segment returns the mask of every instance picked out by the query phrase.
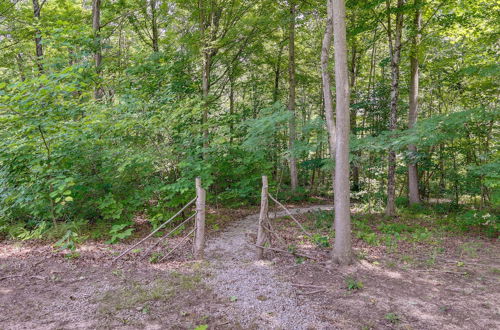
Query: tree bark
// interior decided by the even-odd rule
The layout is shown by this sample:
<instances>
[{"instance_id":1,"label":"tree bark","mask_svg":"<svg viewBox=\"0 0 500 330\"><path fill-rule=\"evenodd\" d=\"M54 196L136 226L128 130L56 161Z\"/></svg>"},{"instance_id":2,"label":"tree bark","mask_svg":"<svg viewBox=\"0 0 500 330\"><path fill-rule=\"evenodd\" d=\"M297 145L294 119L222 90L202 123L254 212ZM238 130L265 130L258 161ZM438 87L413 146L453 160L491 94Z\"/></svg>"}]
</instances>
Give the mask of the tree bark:
<instances>
[{"instance_id":1,"label":"tree bark","mask_svg":"<svg viewBox=\"0 0 500 330\"><path fill-rule=\"evenodd\" d=\"M389 43L389 47L391 55L391 81L389 127L389 131L394 131L397 126L397 111L399 95L400 67L401 44L401 40L403 25L403 14L401 9L404 4L404 0L398 0L397 5L398 10L396 15L396 19L394 35L394 44L392 38L390 6L390 0L386 0L387 12L387 28ZM388 159L387 201L386 210L386 216L394 216L396 213L395 202L396 184L395 180L396 162L396 152L393 150L389 150Z\"/></svg>"},{"instance_id":2,"label":"tree bark","mask_svg":"<svg viewBox=\"0 0 500 330\"><path fill-rule=\"evenodd\" d=\"M336 136L335 121L333 111L333 106L331 90L331 79L328 66L329 59L329 55L333 33L333 7L332 0L327 0L327 18L324 35L322 43L321 62L321 69L322 83L324 107L327 128L328 130L330 156L334 162L335 158L335 152ZM335 184L335 170L332 170L332 187L334 191Z\"/></svg>"},{"instance_id":3,"label":"tree bark","mask_svg":"<svg viewBox=\"0 0 500 330\"><path fill-rule=\"evenodd\" d=\"M296 96L295 58L295 26L296 6L293 0L290 0L290 5L289 46L289 92L288 109L291 113L291 117L289 121L289 153L290 151L289 161L291 184L292 191L296 191L298 187L298 182L297 163L296 156L293 154L296 137L296 123L295 118Z\"/></svg>"},{"instance_id":4,"label":"tree bark","mask_svg":"<svg viewBox=\"0 0 500 330\"><path fill-rule=\"evenodd\" d=\"M335 189L334 197L335 205L335 239L333 255L333 260L338 263L343 265L352 263L351 223L350 216L350 197L349 166L349 133L350 129L349 96L349 88L347 58L347 50L345 14L345 5L344 0L333 0L334 45L335 51L335 75L336 97L336 130L337 134L336 143Z\"/></svg>"},{"instance_id":5,"label":"tree bark","mask_svg":"<svg viewBox=\"0 0 500 330\"><path fill-rule=\"evenodd\" d=\"M281 41L279 47L278 55L275 67L275 75L273 93L273 103L277 102L279 98L279 83L281 71L281 62L284 45Z\"/></svg>"},{"instance_id":6,"label":"tree bark","mask_svg":"<svg viewBox=\"0 0 500 330\"><path fill-rule=\"evenodd\" d=\"M102 60L102 53L100 35L100 14L101 0L92 0L92 24L94 36L94 56L95 66L97 77L97 84L94 90L94 98L99 101L104 95L104 91L101 84Z\"/></svg>"},{"instance_id":7,"label":"tree bark","mask_svg":"<svg viewBox=\"0 0 500 330\"><path fill-rule=\"evenodd\" d=\"M43 49L41 32L39 28L36 28L35 33L36 60L37 66L40 74L44 74L43 57ZM41 11L41 7L38 0L32 0L34 16L38 24L40 23Z\"/></svg>"},{"instance_id":8,"label":"tree bark","mask_svg":"<svg viewBox=\"0 0 500 330\"><path fill-rule=\"evenodd\" d=\"M355 102L354 100L355 96L353 91L355 87L358 69L358 54L355 41L352 47L351 55L350 78L350 84L349 88L350 92L350 102ZM359 186L359 166L357 161L354 161L352 165L352 187L353 191L358 192L360 187ZM353 136L356 136L357 128L357 110L354 106L351 110L350 119L350 128ZM356 156L359 158L362 154L360 152L356 152Z\"/></svg>"},{"instance_id":9,"label":"tree bark","mask_svg":"<svg viewBox=\"0 0 500 330\"><path fill-rule=\"evenodd\" d=\"M156 12L156 8L157 0L150 0L151 17L152 31L152 43L153 51L155 52L159 52L159 43L158 45L159 39L159 34L157 20Z\"/></svg>"},{"instance_id":10,"label":"tree bark","mask_svg":"<svg viewBox=\"0 0 500 330\"><path fill-rule=\"evenodd\" d=\"M418 52L421 36L421 8L420 10L421 0L414 0L415 10L414 29L412 39L412 47L410 55L411 70L411 74L409 94L409 108L408 127L413 128L417 120L418 114L419 79L419 69ZM415 204L419 204L420 200L418 186L418 176L417 163L413 159L417 151L416 146L411 144L407 147L411 157L408 166L408 187L409 201L410 205Z\"/></svg>"}]
</instances>

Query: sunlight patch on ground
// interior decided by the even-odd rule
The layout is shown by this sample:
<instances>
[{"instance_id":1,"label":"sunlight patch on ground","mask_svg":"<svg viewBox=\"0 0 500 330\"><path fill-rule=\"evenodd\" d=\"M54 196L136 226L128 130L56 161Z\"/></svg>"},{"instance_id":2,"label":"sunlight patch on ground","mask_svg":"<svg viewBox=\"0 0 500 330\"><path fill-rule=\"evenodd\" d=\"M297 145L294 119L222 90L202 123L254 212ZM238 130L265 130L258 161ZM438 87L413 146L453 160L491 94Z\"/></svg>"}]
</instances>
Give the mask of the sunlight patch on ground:
<instances>
[{"instance_id":1,"label":"sunlight patch on ground","mask_svg":"<svg viewBox=\"0 0 500 330\"><path fill-rule=\"evenodd\" d=\"M1 287L0 288L0 294L7 294L13 292L13 290L9 288Z\"/></svg>"},{"instance_id":2,"label":"sunlight patch on ground","mask_svg":"<svg viewBox=\"0 0 500 330\"><path fill-rule=\"evenodd\" d=\"M264 268L268 268L272 266L273 263L271 261L267 260L258 260L253 263L256 266Z\"/></svg>"}]
</instances>

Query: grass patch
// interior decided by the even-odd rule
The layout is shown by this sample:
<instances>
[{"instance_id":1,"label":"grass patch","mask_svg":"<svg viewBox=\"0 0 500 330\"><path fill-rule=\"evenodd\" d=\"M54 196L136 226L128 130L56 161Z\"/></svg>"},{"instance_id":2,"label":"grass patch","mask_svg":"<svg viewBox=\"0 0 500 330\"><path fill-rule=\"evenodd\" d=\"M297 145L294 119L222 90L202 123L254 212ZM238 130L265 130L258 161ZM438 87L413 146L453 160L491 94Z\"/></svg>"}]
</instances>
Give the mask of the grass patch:
<instances>
[{"instance_id":1,"label":"grass patch","mask_svg":"<svg viewBox=\"0 0 500 330\"><path fill-rule=\"evenodd\" d=\"M158 301L167 303L173 299L195 289L199 288L204 284L200 283L202 279L201 274L197 273L192 274L172 273L168 279L157 279L150 283L133 282L123 287L105 292L99 300L99 311L106 315L112 315L121 310L135 309L140 308L140 310L148 309L148 311L152 308L152 303Z\"/></svg>"}]
</instances>

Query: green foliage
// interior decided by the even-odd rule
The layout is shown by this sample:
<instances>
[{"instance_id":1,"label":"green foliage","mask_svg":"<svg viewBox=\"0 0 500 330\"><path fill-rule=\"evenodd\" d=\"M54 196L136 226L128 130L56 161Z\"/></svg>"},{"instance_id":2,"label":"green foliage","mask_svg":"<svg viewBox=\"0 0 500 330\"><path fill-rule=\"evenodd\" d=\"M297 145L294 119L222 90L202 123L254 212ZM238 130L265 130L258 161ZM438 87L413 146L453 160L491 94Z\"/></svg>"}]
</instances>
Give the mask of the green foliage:
<instances>
[{"instance_id":1,"label":"green foliage","mask_svg":"<svg viewBox=\"0 0 500 330\"><path fill-rule=\"evenodd\" d=\"M376 228L383 233L390 234L399 234L413 232L415 231L415 228L404 223L383 223Z\"/></svg>"},{"instance_id":2,"label":"green foliage","mask_svg":"<svg viewBox=\"0 0 500 330\"><path fill-rule=\"evenodd\" d=\"M314 221L314 224L315 228L320 229L328 229L332 228L334 216L333 211L316 211L318 212L313 212L307 215L311 220L311 217Z\"/></svg>"},{"instance_id":3,"label":"green foliage","mask_svg":"<svg viewBox=\"0 0 500 330\"><path fill-rule=\"evenodd\" d=\"M128 223L124 223L120 224L116 224L112 226L110 232L109 230L110 239L105 243L109 244L113 244L116 243L121 240L125 239L131 236L134 230L134 228L127 228L132 224Z\"/></svg>"},{"instance_id":4,"label":"green foliage","mask_svg":"<svg viewBox=\"0 0 500 330\"><path fill-rule=\"evenodd\" d=\"M163 253L159 252L153 252L150 257L149 260L150 263L155 264L159 262L164 255Z\"/></svg>"},{"instance_id":5,"label":"green foliage","mask_svg":"<svg viewBox=\"0 0 500 330\"><path fill-rule=\"evenodd\" d=\"M65 250L67 249L73 251L77 248L77 244L80 243L81 240L78 234L70 230L68 230L62 238L54 244L54 247L58 248L60 250Z\"/></svg>"},{"instance_id":6,"label":"green foliage","mask_svg":"<svg viewBox=\"0 0 500 330\"><path fill-rule=\"evenodd\" d=\"M380 244L380 241L378 236L376 232L372 231L374 230L362 220L356 220L358 221L354 221L354 234L357 238L362 240L368 244L371 245L376 246Z\"/></svg>"},{"instance_id":7,"label":"green foliage","mask_svg":"<svg viewBox=\"0 0 500 330\"><path fill-rule=\"evenodd\" d=\"M313 236L312 238L315 244L320 247L330 247L329 237L317 234L313 234Z\"/></svg>"},{"instance_id":8,"label":"green foliage","mask_svg":"<svg viewBox=\"0 0 500 330\"><path fill-rule=\"evenodd\" d=\"M294 112L288 110L287 58L282 34L291 17L280 2L237 0L228 6L216 1L202 11L196 2L183 0L170 4L163 3L154 14L160 30L157 46L153 43L152 18L146 2L123 1L103 2L100 35L97 39L90 23L91 8L72 0L45 1L38 20L29 1L1 1L0 35L4 44L0 57L0 234L18 239L62 238L71 225L85 221L92 230L90 237L98 239L114 235L113 242L131 235L130 228L111 232L111 226L129 221L138 213L145 215L154 227L194 197L194 177L201 177L210 204L237 207L258 203L261 175L269 175L271 191L280 199L294 202L309 201L311 196L331 197L331 171L335 165L330 158L318 63L322 34L309 27L323 25L326 11L307 1L297 6L296 47L296 106ZM359 182L353 182L353 198L370 213L382 212L386 200L387 150L398 152L396 172L399 196L407 195L403 184L409 163L417 163L423 200L444 199L448 203L407 208L407 197L397 198L398 210L405 214L424 215L454 213L443 218L443 227L453 230L483 232L494 238L498 233L498 218L494 216L500 202L500 165L496 139L498 118L498 24L496 3L485 1L443 2L436 11L432 2L421 4L426 28L417 54L421 64L418 124L408 130L407 120L399 120L395 131L388 131L391 60L387 51L370 51L387 44L386 36L372 38L386 14L383 2L347 2L348 16L357 17L348 30L348 48L367 50L356 54L356 82L351 93L351 166L361 169ZM400 227L380 227L382 233L398 239L396 235L411 236L413 241L430 240L432 235ZM297 158L300 188L291 192L288 158ZM370 244L379 244L377 234L367 227L355 225L356 235ZM408 104L407 88L401 88L397 118L407 118ZM314 227L325 230L332 227L333 215L318 213ZM203 63L210 63L208 96L201 92ZM30 55L35 53L33 39L35 29L45 53L41 59ZM209 41L199 28L201 19L219 18L211 21ZM410 20L404 20L404 36L411 37L416 32ZM465 209L479 209L492 215L491 219L466 213ZM401 67L407 66L409 48L404 45ZM100 50L103 63L96 71L94 56ZM290 142L290 123L295 123L296 139ZM103 87L103 99L94 98L95 88ZM413 5L403 7L404 15L413 15ZM408 81L409 70L402 70L401 81ZM408 145L416 145L417 151L408 151Z\"/></svg>"},{"instance_id":9,"label":"green foliage","mask_svg":"<svg viewBox=\"0 0 500 330\"><path fill-rule=\"evenodd\" d=\"M385 314L384 318L391 323L398 323L401 319L399 315L391 312L392 313L389 313Z\"/></svg>"},{"instance_id":10,"label":"green foliage","mask_svg":"<svg viewBox=\"0 0 500 330\"><path fill-rule=\"evenodd\" d=\"M208 325L204 324L205 325L199 325L194 328L194 330L206 330L208 329Z\"/></svg>"},{"instance_id":11,"label":"green foliage","mask_svg":"<svg viewBox=\"0 0 500 330\"><path fill-rule=\"evenodd\" d=\"M452 230L457 230L463 232L478 231L483 232L490 237L497 238L500 234L500 217L491 211L485 211L470 210L463 213L451 214L439 221L448 228Z\"/></svg>"},{"instance_id":12,"label":"green foliage","mask_svg":"<svg viewBox=\"0 0 500 330\"><path fill-rule=\"evenodd\" d=\"M380 242L378 236L375 232L360 232L356 233L356 235L357 238L362 240L368 244L374 246L380 245L379 244Z\"/></svg>"},{"instance_id":13,"label":"green foliage","mask_svg":"<svg viewBox=\"0 0 500 330\"><path fill-rule=\"evenodd\" d=\"M363 285L362 281L352 277L347 277L345 281L346 283L346 287L348 291L356 291L360 290L364 288L364 283Z\"/></svg>"}]
</instances>

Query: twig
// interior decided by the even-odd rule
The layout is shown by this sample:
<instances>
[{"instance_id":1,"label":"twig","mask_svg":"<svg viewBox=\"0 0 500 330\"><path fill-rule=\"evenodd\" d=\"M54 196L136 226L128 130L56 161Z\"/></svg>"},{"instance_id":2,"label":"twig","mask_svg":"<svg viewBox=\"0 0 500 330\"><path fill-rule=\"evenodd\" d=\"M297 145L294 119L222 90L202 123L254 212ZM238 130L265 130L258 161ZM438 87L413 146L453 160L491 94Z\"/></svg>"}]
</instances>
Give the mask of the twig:
<instances>
[{"instance_id":1,"label":"twig","mask_svg":"<svg viewBox=\"0 0 500 330\"><path fill-rule=\"evenodd\" d=\"M181 223L173 229L168 233L162 237L154 244L147 250L141 258L141 260L145 258L153 248L154 248L161 242L165 239L171 234L183 225L194 217L197 213L195 211L195 213Z\"/></svg>"},{"instance_id":2,"label":"twig","mask_svg":"<svg viewBox=\"0 0 500 330\"><path fill-rule=\"evenodd\" d=\"M11 278L22 277L26 275L10 275L8 276L7 276L0 278L0 281ZM29 276L29 278L32 278L42 280L43 280L47 279L41 276L37 276L35 275L33 276Z\"/></svg>"},{"instance_id":3,"label":"twig","mask_svg":"<svg viewBox=\"0 0 500 330\"><path fill-rule=\"evenodd\" d=\"M271 199L285 210L285 211L298 225L307 236L312 237L312 235L308 233L305 229L300 223L291 213L287 208L272 196L273 195L268 194Z\"/></svg>"},{"instance_id":4,"label":"twig","mask_svg":"<svg viewBox=\"0 0 500 330\"><path fill-rule=\"evenodd\" d=\"M11 278L21 277L25 275L9 275L11 276L7 276L0 278L0 281Z\"/></svg>"},{"instance_id":5,"label":"twig","mask_svg":"<svg viewBox=\"0 0 500 330\"><path fill-rule=\"evenodd\" d=\"M293 286L302 287L306 287L306 288L308 287L313 288L326 289L326 287L322 286L313 285L305 284L292 283Z\"/></svg>"},{"instance_id":6,"label":"twig","mask_svg":"<svg viewBox=\"0 0 500 330\"><path fill-rule=\"evenodd\" d=\"M263 228L271 234L275 236L281 243L286 244L284 239L279 236L278 233L275 232L269 220L268 224L269 228L265 227Z\"/></svg>"},{"instance_id":7,"label":"twig","mask_svg":"<svg viewBox=\"0 0 500 330\"><path fill-rule=\"evenodd\" d=\"M303 254L295 252L292 252L294 253L285 250L269 247L261 246L256 244L250 243L251 244L257 247L273 251L278 252L284 253L295 256L299 256L307 258L312 260L321 261L320 259Z\"/></svg>"},{"instance_id":8,"label":"twig","mask_svg":"<svg viewBox=\"0 0 500 330\"><path fill-rule=\"evenodd\" d=\"M467 275L467 272L460 272L448 270L437 270L429 269L426 269L422 270L413 270L411 271L422 272L431 272L444 273L448 273L462 275Z\"/></svg>"},{"instance_id":9,"label":"twig","mask_svg":"<svg viewBox=\"0 0 500 330\"><path fill-rule=\"evenodd\" d=\"M325 289L321 289L323 290L317 290L309 292L298 292L298 294L304 295L315 294L320 293L325 291Z\"/></svg>"},{"instance_id":10,"label":"twig","mask_svg":"<svg viewBox=\"0 0 500 330\"><path fill-rule=\"evenodd\" d=\"M185 243L187 242L187 238L197 229L195 228L190 232L182 239L180 243L179 243L173 248L162 258L157 262L159 263L165 259L170 255L171 255L173 251L174 251L179 247Z\"/></svg>"},{"instance_id":11,"label":"twig","mask_svg":"<svg viewBox=\"0 0 500 330\"><path fill-rule=\"evenodd\" d=\"M194 202L196 201L196 196L194 199L187 203L184 207L168 220L166 221L144 238L123 252L118 256L112 260L112 263L116 262L117 260L130 251L151 237L162 228L180 214L189 206Z\"/></svg>"}]
</instances>

